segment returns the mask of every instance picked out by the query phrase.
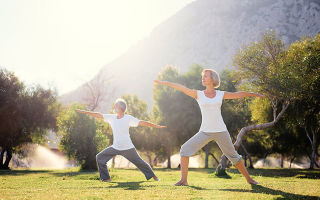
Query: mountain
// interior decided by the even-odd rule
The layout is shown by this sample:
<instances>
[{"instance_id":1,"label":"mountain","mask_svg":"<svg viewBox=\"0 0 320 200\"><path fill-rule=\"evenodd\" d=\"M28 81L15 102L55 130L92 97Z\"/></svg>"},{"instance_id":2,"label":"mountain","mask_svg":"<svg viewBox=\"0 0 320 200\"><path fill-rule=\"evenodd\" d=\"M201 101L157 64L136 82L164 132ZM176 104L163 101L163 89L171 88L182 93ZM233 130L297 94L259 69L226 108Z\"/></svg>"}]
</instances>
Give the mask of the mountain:
<instances>
[{"instance_id":1,"label":"mountain","mask_svg":"<svg viewBox=\"0 0 320 200\"><path fill-rule=\"evenodd\" d=\"M219 72L223 69L232 68L232 58L239 48L252 41L258 40L262 33L270 29L274 30L281 35L285 43L289 44L299 39L303 36L313 36L320 32L320 0L292 0L288 1L278 0L198 0L189 4L174 15L155 28L148 37L133 46L125 53L103 67L99 73L107 77L113 76L111 84L116 90L113 96L108 99L97 110L104 111L108 110L112 101L116 98L124 94L136 94L150 105L152 105L152 93L153 81L164 66L169 65L177 66L181 72L187 71L192 64L199 64L216 70ZM76 101L81 102L85 95L83 85L76 90L61 96L61 102L65 104Z\"/></svg>"}]
</instances>

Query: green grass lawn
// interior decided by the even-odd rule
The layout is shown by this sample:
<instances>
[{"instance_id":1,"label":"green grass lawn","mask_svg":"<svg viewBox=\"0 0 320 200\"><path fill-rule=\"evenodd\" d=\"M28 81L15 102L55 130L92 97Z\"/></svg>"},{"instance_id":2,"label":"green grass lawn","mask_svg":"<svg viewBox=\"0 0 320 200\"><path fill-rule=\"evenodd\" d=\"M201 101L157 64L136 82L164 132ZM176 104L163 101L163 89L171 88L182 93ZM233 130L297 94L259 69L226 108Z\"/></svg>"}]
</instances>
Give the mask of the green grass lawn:
<instances>
[{"instance_id":1,"label":"green grass lawn","mask_svg":"<svg viewBox=\"0 0 320 200\"><path fill-rule=\"evenodd\" d=\"M97 172L79 171L75 168L65 170L22 170L0 171L0 199L113 199L111 200L119 199L123 200L130 199L234 199L320 199L320 170L275 169L255 169L249 171L257 181L261 183L260 185L252 186L246 183L244 178L240 175L236 169L228 169L228 173L230 177L219 178L213 174L214 169L190 169L189 178L189 182L190 186L181 186L177 187L172 185L179 179L180 174L180 170L155 169L155 173L161 178L161 182L150 181L146 181L142 173L135 169L111 169L110 171L113 181L109 183L99 181L99 177Z\"/></svg>"}]
</instances>

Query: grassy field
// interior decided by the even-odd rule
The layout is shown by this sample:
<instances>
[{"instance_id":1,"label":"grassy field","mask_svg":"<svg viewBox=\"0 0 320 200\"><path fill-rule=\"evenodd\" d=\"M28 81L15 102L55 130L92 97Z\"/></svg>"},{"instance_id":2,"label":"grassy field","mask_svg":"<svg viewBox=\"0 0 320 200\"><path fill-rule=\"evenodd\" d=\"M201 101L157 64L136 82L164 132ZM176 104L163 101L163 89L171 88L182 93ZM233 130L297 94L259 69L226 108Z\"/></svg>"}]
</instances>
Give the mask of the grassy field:
<instances>
[{"instance_id":1,"label":"grassy field","mask_svg":"<svg viewBox=\"0 0 320 200\"><path fill-rule=\"evenodd\" d=\"M109 183L99 181L99 177L97 172L80 171L75 168L65 170L22 170L0 171L0 199L113 199L111 200L119 199L123 200L132 199L217 199L293 199L320 199L320 170L308 171L310 170L284 169L259 169L249 170L255 179L262 184L256 186L252 186L246 183L244 178L234 169L228 169L228 173L231 177L218 177L213 174L214 169L190 169L189 180L190 186L183 186L177 187L172 185L179 179L180 171L176 170L160 169L155 169L156 174L161 178L161 182L150 181L146 181L142 173L135 169L111 169L110 174L112 175L113 181Z\"/></svg>"}]
</instances>

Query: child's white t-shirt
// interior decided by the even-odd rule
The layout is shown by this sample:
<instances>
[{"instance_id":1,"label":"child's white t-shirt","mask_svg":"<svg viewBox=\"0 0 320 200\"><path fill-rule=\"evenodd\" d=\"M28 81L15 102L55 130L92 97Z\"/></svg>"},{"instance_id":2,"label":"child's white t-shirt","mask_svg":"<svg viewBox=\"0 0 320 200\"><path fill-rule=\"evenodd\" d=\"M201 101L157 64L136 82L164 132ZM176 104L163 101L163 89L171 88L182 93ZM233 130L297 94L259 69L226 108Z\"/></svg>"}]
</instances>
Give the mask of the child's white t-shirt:
<instances>
[{"instance_id":1,"label":"child's white t-shirt","mask_svg":"<svg viewBox=\"0 0 320 200\"><path fill-rule=\"evenodd\" d=\"M129 132L129 128L132 127L137 127L139 124L140 120L130 115L125 114L122 118L118 119L116 114L103 114L104 121L109 123L111 125L113 133L113 143L112 147L118 150L125 150L129 149L134 148L134 146L131 140Z\"/></svg>"}]
</instances>

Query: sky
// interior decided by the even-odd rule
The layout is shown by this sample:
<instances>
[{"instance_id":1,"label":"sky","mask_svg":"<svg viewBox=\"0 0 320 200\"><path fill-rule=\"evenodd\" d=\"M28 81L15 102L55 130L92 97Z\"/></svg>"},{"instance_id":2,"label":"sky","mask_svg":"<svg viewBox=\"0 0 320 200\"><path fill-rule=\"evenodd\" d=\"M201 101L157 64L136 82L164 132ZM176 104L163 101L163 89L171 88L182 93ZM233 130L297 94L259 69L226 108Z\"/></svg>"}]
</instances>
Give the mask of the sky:
<instances>
[{"instance_id":1,"label":"sky","mask_svg":"<svg viewBox=\"0 0 320 200\"><path fill-rule=\"evenodd\" d=\"M195 0L0 0L0 67L15 73L17 77L28 85L39 84L46 88L53 87L57 89L59 95L72 91L85 82L90 80L98 73L101 68L125 52L128 48L149 35L156 26L170 17L185 6Z\"/></svg>"}]
</instances>

